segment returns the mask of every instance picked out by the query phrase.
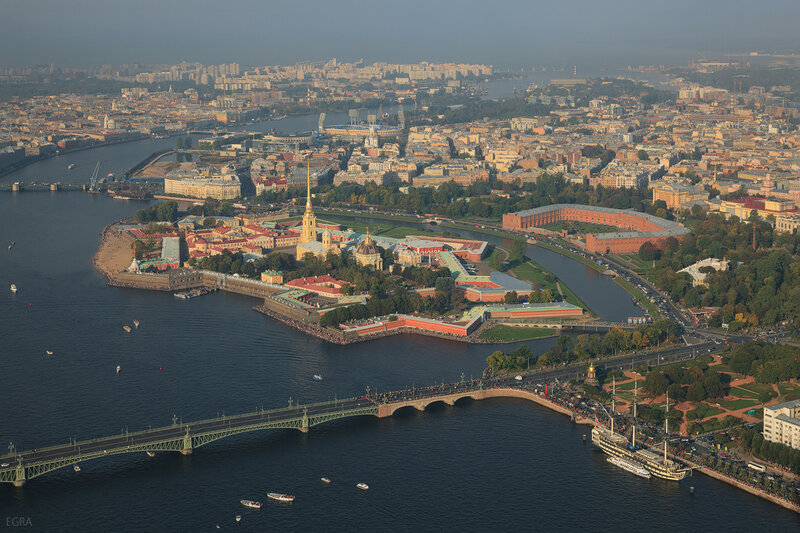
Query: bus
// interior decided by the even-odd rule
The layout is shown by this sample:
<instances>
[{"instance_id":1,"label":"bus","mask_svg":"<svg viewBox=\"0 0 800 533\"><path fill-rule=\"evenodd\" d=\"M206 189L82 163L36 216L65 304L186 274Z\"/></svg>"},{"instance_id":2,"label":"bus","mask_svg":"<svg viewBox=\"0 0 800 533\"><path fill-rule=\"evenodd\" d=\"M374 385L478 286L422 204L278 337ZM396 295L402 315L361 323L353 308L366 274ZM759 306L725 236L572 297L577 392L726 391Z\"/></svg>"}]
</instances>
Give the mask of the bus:
<instances>
[{"instance_id":1,"label":"bus","mask_svg":"<svg viewBox=\"0 0 800 533\"><path fill-rule=\"evenodd\" d=\"M764 466L760 464L752 462L748 462L747 467L752 470L759 472L765 472L765 469L766 470Z\"/></svg>"}]
</instances>

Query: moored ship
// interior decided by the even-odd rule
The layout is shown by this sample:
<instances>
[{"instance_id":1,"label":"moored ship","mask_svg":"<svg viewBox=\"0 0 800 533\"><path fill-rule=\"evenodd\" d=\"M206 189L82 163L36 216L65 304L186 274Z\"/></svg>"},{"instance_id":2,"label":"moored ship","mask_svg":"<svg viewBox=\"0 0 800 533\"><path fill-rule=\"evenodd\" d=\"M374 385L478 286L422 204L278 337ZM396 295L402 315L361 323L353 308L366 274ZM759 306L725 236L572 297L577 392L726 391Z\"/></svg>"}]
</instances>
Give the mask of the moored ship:
<instances>
[{"instance_id":1,"label":"moored ship","mask_svg":"<svg viewBox=\"0 0 800 533\"><path fill-rule=\"evenodd\" d=\"M652 475L648 470L638 463L620 457L612 456L607 457L608 462L625 470L641 477L649 479Z\"/></svg>"},{"instance_id":2,"label":"moored ship","mask_svg":"<svg viewBox=\"0 0 800 533\"><path fill-rule=\"evenodd\" d=\"M664 480L679 481L691 470L668 458L667 443L665 438L663 456L646 449L636 449L636 427L634 414L633 435L632 443L622 434L614 432L614 419L610 415L610 429L600 426L593 427L591 434L593 443L610 456L620 458L641 465L653 475ZM667 422L665 422L666 435L669 435ZM612 414L614 409L612 405Z\"/></svg>"}]
</instances>

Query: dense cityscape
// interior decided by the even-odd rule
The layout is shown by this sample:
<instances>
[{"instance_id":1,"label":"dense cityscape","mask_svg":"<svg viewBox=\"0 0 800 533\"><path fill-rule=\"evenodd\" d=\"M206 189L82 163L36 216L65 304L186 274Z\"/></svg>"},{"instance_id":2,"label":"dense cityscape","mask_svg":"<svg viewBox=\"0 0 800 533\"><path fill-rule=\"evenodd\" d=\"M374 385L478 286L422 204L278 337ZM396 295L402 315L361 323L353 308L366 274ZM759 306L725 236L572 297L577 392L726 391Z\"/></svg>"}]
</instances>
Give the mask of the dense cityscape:
<instances>
[{"instance_id":1,"label":"dense cityscape","mask_svg":"<svg viewBox=\"0 0 800 533\"><path fill-rule=\"evenodd\" d=\"M531 59L512 66L463 52L450 59L400 61L377 45L361 60L335 46L305 59L256 65L227 48L229 61L133 62L29 62L19 48L0 56L0 199L7 300L0 315L8 389L0 470L5 526L48 530L327 529L475 530L523 528L640 530L642 506L654 507L652 529L696 528L783 531L796 527L800 497L800 51L778 47L693 53L684 61L642 65L615 60L593 69L578 60ZM598 521L570 511L576 499L619 510ZM77 497L106 495L95 514ZM150 509L157 500L175 509L174 516Z\"/></svg>"}]
</instances>

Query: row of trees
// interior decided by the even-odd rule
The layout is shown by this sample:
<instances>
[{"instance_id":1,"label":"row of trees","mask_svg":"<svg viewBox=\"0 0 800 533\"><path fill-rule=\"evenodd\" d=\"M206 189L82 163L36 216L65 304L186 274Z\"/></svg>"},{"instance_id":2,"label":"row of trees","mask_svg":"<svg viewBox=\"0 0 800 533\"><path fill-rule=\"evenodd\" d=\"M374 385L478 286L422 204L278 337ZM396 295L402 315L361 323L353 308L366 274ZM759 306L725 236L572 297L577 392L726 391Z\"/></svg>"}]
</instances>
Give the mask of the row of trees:
<instances>
[{"instance_id":1,"label":"row of trees","mask_svg":"<svg viewBox=\"0 0 800 533\"><path fill-rule=\"evenodd\" d=\"M680 366L671 366L661 369L654 369L646 375L645 382L643 387L644 391L654 396L658 396L667 393L671 400L678 402L685 400L696 402L711 398L718 398L724 396L727 392L729 377L725 374L720 374L707 365L699 362L687 368Z\"/></svg>"},{"instance_id":2,"label":"row of trees","mask_svg":"<svg viewBox=\"0 0 800 533\"><path fill-rule=\"evenodd\" d=\"M139 223L154 222L174 222L178 220L179 216L179 211L177 202L173 201L168 201L152 205L146 208L137 210L134 217Z\"/></svg>"},{"instance_id":3,"label":"row of trees","mask_svg":"<svg viewBox=\"0 0 800 533\"><path fill-rule=\"evenodd\" d=\"M788 468L795 474L800 474L800 450L794 449L779 443L766 441L760 433L754 429L742 428L737 430L739 438L739 444L745 451L749 451L755 456L764 460L782 465Z\"/></svg>"},{"instance_id":4,"label":"row of trees","mask_svg":"<svg viewBox=\"0 0 800 533\"><path fill-rule=\"evenodd\" d=\"M560 174L542 175L538 182L520 186L508 183L494 185L509 193L509 197L490 195L493 186L483 180L465 187L452 181L440 185L438 189L409 187L406 192L401 192L399 184L380 186L370 182L364 186L347 182L338 186L322 185L316 189L317 197L324 206L346 205L379 206L383 208L421 214L431 213L454 218L473 217L477 218L500 219L503 214L558 203L595 205L620 209L631 208L641 212L648 207L649 194L635 189L607 189L600 186L594 189L587 185L569 183ZM263 191L258 200L263 203L287 202L300 195L303 191ZM664 209L662 216L668 215Z\"/></svg>"},{"instance_id":5,"label":"row of trees","mask_svg":"<svg viewBox=\"0 0 800 533\"><path fill-rule=\"evenodd\" d=\"M757 382L764 383L776 383L800 377L800 357L796 349L790 346L778 345L760 342L752 342L735 346L730 352L723 356L723 361L732 371L754 377Z\"/></svg>"},{"instance_id":6,"label":"row of trees","mask_svg":"<svg viewBox=\"0 0 800 533\"><path fill-rule=\"evenodd\" d=\"M649 324L638 325L633 331L613 329L604 334L585 334L579 335L575 338L569 335L562 335L558 337L556 344L543 354L535 358L535 364L540 367L555 364L567 363L577 360L584 360L600 358L635 349L640 349L656 345L662 342L675 340L677 333L675 324L668 320L662 320ZM522 361L516 358L521 354L512 352L506 355L500 350L490 355L491 361L487 357L487 364L506 370L520 369L528 365L528 360ZM534 364L533 357L529 363Z\"/></svg>"}]
</instances>

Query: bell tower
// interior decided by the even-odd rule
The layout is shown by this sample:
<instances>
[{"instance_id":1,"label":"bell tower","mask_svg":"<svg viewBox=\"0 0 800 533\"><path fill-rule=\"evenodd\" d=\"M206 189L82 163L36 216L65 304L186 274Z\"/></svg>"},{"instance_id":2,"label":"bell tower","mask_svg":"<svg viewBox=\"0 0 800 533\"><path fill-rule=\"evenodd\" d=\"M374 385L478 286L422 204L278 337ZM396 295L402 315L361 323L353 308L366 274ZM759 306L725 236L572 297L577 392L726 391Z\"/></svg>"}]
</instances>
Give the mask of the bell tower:
<instances>
[{"instance_id":1,"label":"bell tower","mask_svg":"<svg viewBox=\"0 0 800 533\"><path fill-rule=\"evenodd\" d=\"M300 243L315 241L317 237L316 230L316 218L313 212L310 189L310 162L307 167L307 200L305 213L303 214L302 229Z\"/></svg>"}]
</instances>

